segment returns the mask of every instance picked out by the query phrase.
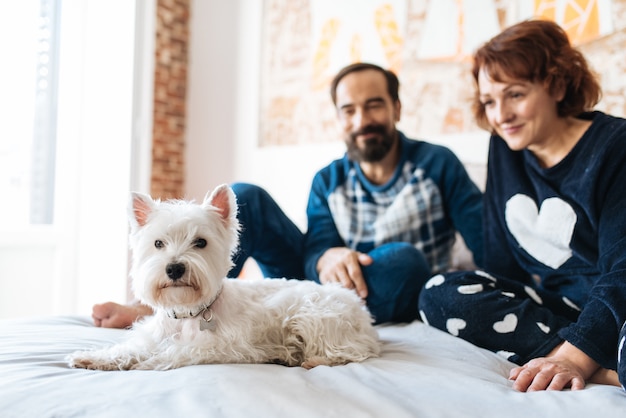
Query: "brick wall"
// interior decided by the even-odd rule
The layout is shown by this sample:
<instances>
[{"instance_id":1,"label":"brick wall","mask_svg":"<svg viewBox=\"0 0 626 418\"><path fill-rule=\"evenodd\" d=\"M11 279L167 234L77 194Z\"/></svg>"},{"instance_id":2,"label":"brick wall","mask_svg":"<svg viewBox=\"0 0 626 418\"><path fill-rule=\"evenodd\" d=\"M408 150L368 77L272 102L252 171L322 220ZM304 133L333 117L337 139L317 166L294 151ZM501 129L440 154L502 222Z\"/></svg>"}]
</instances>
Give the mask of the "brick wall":
<instances>
[{"instance_id":1,"label":"brick wall","mask_svg":"<svg viewBox=\"0 0 626 418\"><path fill-rule=\"evenodd\" d=\"M184 197L185 189L184 166L186 96L189 30L190 0L157 0L157 7L155 57L154 112L151 189L151 195L156 198L164 199Z\"/></svg>"}]
</instances>

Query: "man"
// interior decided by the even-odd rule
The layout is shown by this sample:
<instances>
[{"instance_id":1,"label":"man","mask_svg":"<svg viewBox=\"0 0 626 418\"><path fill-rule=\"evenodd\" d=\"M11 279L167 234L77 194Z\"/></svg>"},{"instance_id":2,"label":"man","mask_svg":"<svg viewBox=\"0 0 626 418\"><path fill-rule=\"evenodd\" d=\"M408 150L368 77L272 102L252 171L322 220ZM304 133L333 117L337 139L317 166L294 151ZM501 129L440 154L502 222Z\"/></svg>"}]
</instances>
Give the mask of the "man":
<instances>
[{"instance_id":1,"label":"man","mask_svg":"<svg viewBox=\"0 0 626 418\"><path fill-rule=\"evenodd\" d=\"M314 178L307 208L308 230L304 235L287 217L268 194L257 186L239 183L233 185L239 206L239 219L242 225L240 249L229 277L237 277L247 257L253 257L266 277L307 278L325 284L335 282L354 290L365 300L377 323L411 321L418 317L417 303L420 290L428 278L449 268L452 248L457 229L473 253L476 264L482 263L482 195L470 179L460 162L448 148L406 138L395 126L400 119L399 81L393 73L371 64L357 63L343 68L331 83L331 94L347 147L346 155L319 171ZM116 325L129 326L128 319L150 313L143 308L106 304L94 306L94 321L104 326L116 319Z\"/></svg>"},{"instance_id":2,"label":"man","mask_svg":"<svg viewBox=\"0 0 626 418\"><path fill-rule=\"evenodd\" d=\"M391 72L370 64L358 63L342 69L331 83L331 94L347 147L346 155L320 171L314 179L307 209L308 227L305 243L305 276L323 283L336 282L356 290L366 301L377 322L410 321L418 317L417 297L424 282L434 274L448 269L456 230L460 231L479 264L482 252L481 195L456 157L447 149L420 141L409 140L394 126L400 120L401 104L398 94L399 84L397 77Z\"/></svg>"}]
</instances>

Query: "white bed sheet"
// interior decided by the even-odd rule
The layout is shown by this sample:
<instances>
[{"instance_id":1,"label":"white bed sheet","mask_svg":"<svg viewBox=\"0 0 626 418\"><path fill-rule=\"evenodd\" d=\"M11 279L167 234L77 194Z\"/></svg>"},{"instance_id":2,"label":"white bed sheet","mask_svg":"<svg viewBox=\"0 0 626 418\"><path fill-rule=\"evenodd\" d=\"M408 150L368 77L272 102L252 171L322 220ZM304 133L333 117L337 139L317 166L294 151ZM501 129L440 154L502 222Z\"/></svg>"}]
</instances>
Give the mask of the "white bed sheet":
<instances>
[{"instance_id":1,"label":"white bed sheet","mask_svg":"<svg viewBox=\"0 0 626 418\"><path fill-rule=\"evenodd\" d=\"M132 371L104 372L69 368L63 359L73 350L105 346L122 340L127 332L123 330L95 328L87 316L59 316L6 320L0 321L0 416L5 417L273 417L391 417L395 418L410 417L622 417L626 415L626 393L620 388L592 384L582 391L519 393L512 389L507 377L513 364L493 354L416 321L410 324L378 326L378 332L384 344L381 357L361 363L335 367L318 367L311 370L273 365L199 365L168 371Z\"/></svg>"}]
</instances>

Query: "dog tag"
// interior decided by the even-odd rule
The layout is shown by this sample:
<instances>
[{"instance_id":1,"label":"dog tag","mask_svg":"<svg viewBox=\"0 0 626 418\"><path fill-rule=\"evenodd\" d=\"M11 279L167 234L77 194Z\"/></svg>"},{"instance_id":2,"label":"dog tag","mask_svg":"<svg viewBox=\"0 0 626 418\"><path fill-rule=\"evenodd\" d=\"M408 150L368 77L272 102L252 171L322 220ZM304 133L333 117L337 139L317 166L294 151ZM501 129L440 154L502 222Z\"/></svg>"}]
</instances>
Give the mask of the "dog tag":
<instances>
[{"instance_id":1,"label":"dog tag","mask_svg":"<svg viewBox=\"0 0 626 418\"><path fill-rule=\"evenodd\" d=\"M215 323L211 322L207 322L203 320L201 320L200 323L200 330L203 331L207 330L212 331L216 328L216 327Z\"/></svg>"},{"instance_id":2,"label":"dog tag","mask_svg":"<svg viewBox=\"0 0 626 418\"><path fill-rule=\"evenodd\" d=\"M211 331L215 330L216 326L216 324L213 320L213 315L211 310L209 309L205 309L202 313L200 317L200 330L202 331L207 330ZM207 312L208 314L208 319L207 316Z\"/></svg>"}]
</instances>

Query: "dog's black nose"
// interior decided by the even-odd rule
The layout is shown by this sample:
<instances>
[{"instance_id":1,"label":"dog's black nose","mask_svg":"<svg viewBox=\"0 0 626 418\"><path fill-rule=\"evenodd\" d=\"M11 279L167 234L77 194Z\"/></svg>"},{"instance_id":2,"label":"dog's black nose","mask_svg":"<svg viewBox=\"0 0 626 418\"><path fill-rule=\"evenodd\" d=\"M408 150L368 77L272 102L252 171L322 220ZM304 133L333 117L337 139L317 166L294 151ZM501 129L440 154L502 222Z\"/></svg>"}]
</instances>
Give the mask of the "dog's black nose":
<instances>
[{"instance_id":1,"label":"dog's black nose","mask_svg":"<svg viewBox=\"0 0 626 418\"><path fill-rule=\"evenodd\" d=\"M185 265L181 263L171 263L166 266L166 273L169 278L173 280L176 280L181 278L185 272Z\"/></svg>"}]
</instances>

